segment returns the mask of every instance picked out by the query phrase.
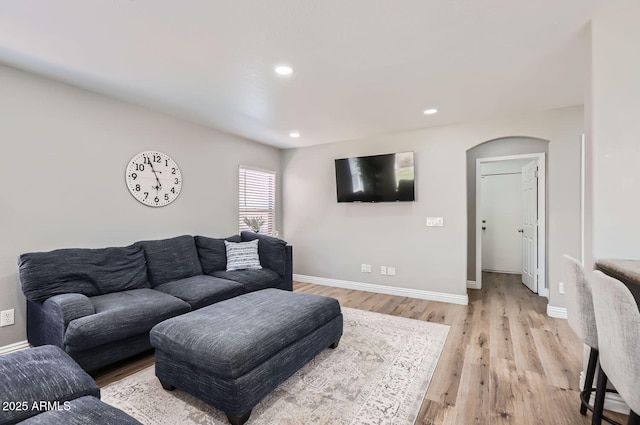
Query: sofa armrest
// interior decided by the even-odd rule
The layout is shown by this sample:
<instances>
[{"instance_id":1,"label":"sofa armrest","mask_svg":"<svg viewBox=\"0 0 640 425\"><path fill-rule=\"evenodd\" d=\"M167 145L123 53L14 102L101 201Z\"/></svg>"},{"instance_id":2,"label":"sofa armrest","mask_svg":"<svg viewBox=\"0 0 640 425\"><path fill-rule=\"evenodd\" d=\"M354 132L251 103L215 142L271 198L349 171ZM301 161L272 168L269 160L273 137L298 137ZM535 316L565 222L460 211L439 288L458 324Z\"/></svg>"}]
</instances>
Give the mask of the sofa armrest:
<instances>
[{"instance_id":1,"label":"sofa armrest","mask_svg":"<svg viewBox=\"0 0 640 425\"><path fill-rule=\"evenodd\" d=\"M69 323L73 320L93 314L95 314L95 308L87 296L81 294L71 293L58 295L49 298L42 303L27 300L27 333L29 342L33 345L42 345L49 344L64 348L63 344L64 334Z\"/></svg>"},{"instance_id":2,"label":"sofa armrest","mask_svg":"<svg viewBox=\"0 0 640 425\"><path fill-rule=\"evenodd\" d=\"M61 317L65 327L73 320L90 315L95 314L95 309L89 298L85 295L74 293L70 293L68 294L57 295L47 299L44 303L45 309L55 313Z\"/></svg>"},{"instance_id":3,"label":"sofa armrest","mask_svg":"<svg viewBox=\"0 0 640 425\"><path fill-rule=\"evenodd\" d=\"M86 396L100 397L100 391L95 382L78 364L59 348L51 346L44 346L18 351L0 356L0 402L7 403L11 402L15 404L9 409L0 409L0 424L9 424L19 422L42 412L38 407L41 402L59 402L62 409L62 403Z\"/></svg>"},{"instance_id":4,"label":"sofa armrest","mask_svg":"<svg viewBox=\"0 0 640 425\"><path fill-rule=\"evenodd\" d=\"M293 249L292 245L286 245L285 250L286 255L285 262L285 273L282 280L282 285L281 289L292 291L293 289Z\"/></svg>"},{"instance_id":5,"label":"sofa armrest","mask_svg":"<svg viewBox=\"0 0 640 425\"><path fill-rule=\"evenodd\" d=\"M281 277L281 281L277 288L292 291L292 246L287 244L284 240L262 234L247 231L243 231L241 234L242 241L260 240L258 247L261 265L276 272Z\"/></svg>"}]
</instances>

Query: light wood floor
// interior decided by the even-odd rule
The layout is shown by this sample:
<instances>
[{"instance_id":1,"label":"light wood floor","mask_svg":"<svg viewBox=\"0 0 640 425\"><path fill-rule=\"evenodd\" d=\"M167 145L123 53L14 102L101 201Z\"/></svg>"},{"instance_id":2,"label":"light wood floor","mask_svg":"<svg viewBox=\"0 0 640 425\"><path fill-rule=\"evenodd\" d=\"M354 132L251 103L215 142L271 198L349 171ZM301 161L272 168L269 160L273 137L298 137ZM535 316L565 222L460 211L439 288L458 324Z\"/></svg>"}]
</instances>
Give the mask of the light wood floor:
<instances>
[{"instance_id":1,"label":"light wood floor","mask_svg":"<svg viewBox=\"0 0 640 425\"><path fill-rule=\"evenodd\" d=\"M582 367L582 345L565 320L549 318L546 314L546 299L533 294L519 282L519 276L491 273L483 275L483 290L469 290L469 305L465 306L300 283L294 283L294 291L330 296L338 299L343 306L445 324L451 326L447 341L419 413L416 425L488 425L501 424L586 425L591 423L591 415L583 416L579 415L579 377ZM148 353L93 374L99 386L103 386L153 364L153 355ZM622 423L626 423L626 416L609 414Z\"/></svg>"}]
</instances>

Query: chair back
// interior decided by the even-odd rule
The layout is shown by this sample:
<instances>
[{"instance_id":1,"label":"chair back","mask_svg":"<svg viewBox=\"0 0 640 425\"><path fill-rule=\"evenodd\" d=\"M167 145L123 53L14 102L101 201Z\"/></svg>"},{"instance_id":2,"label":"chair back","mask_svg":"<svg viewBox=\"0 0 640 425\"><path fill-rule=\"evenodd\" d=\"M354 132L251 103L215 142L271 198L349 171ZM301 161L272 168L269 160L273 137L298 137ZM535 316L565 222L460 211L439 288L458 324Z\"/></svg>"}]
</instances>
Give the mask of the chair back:
<instances>
[{"instance_id":1,"label":"chair back","mask_svg":"<svg viewBox=\"0 0 640 425\"><path fill-rule=\"evenodd\" d=\"M562 259L563 265L563 276L566 294L565 298L569 325L585 344L592 348L598 349L598 335L595 318L591 286L585 275L583 267L581 263L575 259L567 255L563 255Z\"/></svg>"},{"instance_id":2,"label":"chair back","mask_svg":"<svg viewBox=\"0 0 640 425\"><path fill-rule=\"evenodd\" d=\"M592 287L594 298L595 313L600 345L599 350L600 365L620 395L634 412L640 412L640 392L637 387L640 382L640 312L633 296L627 287L617 279L610 277L599 271L593 271Z\"/></svg>"}]
</instances>

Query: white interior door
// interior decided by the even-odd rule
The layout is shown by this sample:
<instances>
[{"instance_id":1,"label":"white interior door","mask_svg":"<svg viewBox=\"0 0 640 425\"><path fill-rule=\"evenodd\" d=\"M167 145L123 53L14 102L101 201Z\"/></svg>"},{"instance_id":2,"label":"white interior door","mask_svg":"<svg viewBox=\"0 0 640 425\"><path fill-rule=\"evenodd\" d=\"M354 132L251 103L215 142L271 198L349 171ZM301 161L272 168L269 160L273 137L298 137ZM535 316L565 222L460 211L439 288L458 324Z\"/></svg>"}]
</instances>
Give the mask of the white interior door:
<instances>
[{"instance_id":1,"label":"white interior door","mask_svg":"<svg viewBox=\"0 0 640 425\"><path fill-rule=\"evenodd\" d=\"M483 175L481 184L482 196L482 270L489 271L518 274L522 273L521 235L518 231L522 226L522 215L521 188L522 182L520 171L521 166L517 166L517 172L507 172Z\"/></svg>"},{"instance_id":2,"label":"white interior door","mask_svg":"<svg viewBox=\"0 0 640 425\"><path fill-rule=\"evenodd\" d=\"M538 225L537 172L537 161L532 161L522 167L522 210L523 214L522 225L522 283L535 293L537 293L537 283L538 251L537 247L538 237Z\"/></svg>"}]
</instances>

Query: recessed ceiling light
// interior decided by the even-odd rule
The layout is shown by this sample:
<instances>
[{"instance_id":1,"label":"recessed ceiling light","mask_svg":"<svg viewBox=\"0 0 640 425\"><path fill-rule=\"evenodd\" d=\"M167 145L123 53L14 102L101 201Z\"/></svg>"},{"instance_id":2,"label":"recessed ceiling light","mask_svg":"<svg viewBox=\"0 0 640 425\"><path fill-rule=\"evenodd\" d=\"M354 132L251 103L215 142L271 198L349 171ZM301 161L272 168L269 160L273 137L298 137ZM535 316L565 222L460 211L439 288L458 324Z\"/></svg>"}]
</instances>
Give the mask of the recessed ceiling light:
<instances>
[{"instance_id":1,"label":"recessed ceiling light","mask_svg":"<svg viewBox=\"0 0 640 425\"><path fill-rule=\"evenodd\" d=\"M289 133L289 136L292 138L298 138L302 135L300 133L296 131L293 131Z\"/></svg>"},{"instance_id":2,"label":"recessed ceiling light","mask_svg":"<svg viewBox=\"0 0 640 425\"><path fill-rule=\"evenodd\" d=\"M275 72L279 75L287 76L292 74L294 71L292 67L288 65L279 65L275 67Z\"/></svg>"},{"instance_id":3,"label":"recessed ceiling light","mask_svg":"<svg viewBox=\"0 0 640 425\"><path fill-rule=\"evenodd\" d=\"M438 112L438 109L434 108L430 108L425 110L422 112L426 115L430 115L434 114Z\"/></svg>"}]
</instances>

